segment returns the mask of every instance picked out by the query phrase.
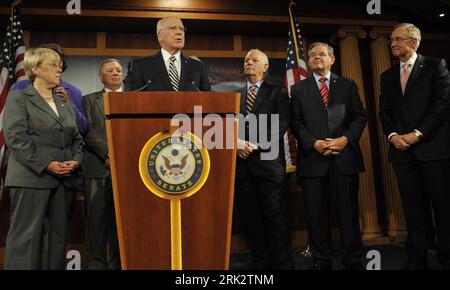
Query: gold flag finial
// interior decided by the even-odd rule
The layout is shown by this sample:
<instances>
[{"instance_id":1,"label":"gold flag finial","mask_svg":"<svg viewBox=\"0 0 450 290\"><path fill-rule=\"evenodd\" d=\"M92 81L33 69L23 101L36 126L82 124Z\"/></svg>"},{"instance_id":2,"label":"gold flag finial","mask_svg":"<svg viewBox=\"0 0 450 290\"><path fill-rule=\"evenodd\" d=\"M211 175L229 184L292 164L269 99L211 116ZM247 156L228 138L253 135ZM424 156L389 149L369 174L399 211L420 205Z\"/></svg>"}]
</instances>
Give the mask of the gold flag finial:
<instances>
[{"instance_id":1,"label":"gold flag finial","mask_svg":"<svg viewBox=\"0 0 450 290\"><path fill-rule=\"evenodd\" d=\"M14 0L14 1L11 6L13 7L11 8L13 8L18 5L22 4L22 0Z\"/></svg>"},{"instance_id":2,"label":"gold flag finial","mask_svg":"<svg viewBox=\"0 0 450 290\"><path fill-rule=\"evenodd\" d=\"M290 0L289 8L293 7L291 6L296 6L296 4L294 0Z\"/></svg>"}]
</instances>

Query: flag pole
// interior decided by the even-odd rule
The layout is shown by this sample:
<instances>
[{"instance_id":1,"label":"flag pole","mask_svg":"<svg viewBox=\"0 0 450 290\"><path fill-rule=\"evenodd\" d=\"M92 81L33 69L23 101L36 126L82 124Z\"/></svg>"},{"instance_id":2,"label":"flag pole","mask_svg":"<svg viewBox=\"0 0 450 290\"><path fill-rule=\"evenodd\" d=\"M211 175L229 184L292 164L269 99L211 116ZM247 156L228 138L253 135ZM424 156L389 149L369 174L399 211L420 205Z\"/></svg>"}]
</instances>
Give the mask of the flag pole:
<instances>
[{"instance_id":1,"label":"flag pole","mask_svg":"<svg viewBox=\"0 0 450 290\"><path fill-rule=\"evenodd\" d=\"M14 7L20 4L22 4L22 0L16 0L12 3L12 7Z\"/></svg>"},{"instance_id":2,"label":"flag pole","mask_svg":"<svg viewBox=\"0 0 450 290\"><path fill-rule=\"evenodd\" d=\"M300 58L299 51L297 35L295 34L296 28L294 24L294 20L292 10L296 5L295 1L291 0L289 5L289 9L290 23L292 31L292 35L294 42L295 54L295 58L296 56L298 66L300 67ZM305 257L312 257L312 253L311 248L309 244L309 239L308 239L304 248L300 252L301 255Z\"/></svg>"},{"instance_id":3,"label":"flag pole","mask_svg":"<svg viewBox=\"0 0 450 290\"><path fill-rule=\"evenodd\" d=\"M294 41L295 53L298 66L300 66L300 60L298 43L297 34L296 36L295 29L293 18L292 8L296 6L296 4L294 0L291 0L289 7L290 23L293 34L292 36Z\"/></svg>"}]
</instances>

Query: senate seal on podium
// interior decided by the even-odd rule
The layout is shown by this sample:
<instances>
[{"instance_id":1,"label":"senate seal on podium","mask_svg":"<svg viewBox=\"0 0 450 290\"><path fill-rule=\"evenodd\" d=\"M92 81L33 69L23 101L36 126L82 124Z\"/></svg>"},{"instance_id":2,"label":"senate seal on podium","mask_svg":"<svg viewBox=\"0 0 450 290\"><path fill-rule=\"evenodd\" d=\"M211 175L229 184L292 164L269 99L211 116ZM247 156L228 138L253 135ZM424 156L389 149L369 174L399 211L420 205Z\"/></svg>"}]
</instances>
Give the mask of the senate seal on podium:
<instances>
[{"instance_id":1,"label":"senate seal on podium","mask_svg":"<svg viewBox=\"0 0 450 290\"><path fill-rule=\"evenodd\" d=\"M209 154L206 148L203 147L200 139L190 132L186 132L180 135L175 135L167 133L159 133L154 136L146 143L141 152L139 162L139 169L140 175L144 183L151 192L162 198L169 199L181 199L192 195L200 189L206 181L209 173L210 165Z\"/></svg>"}]
</instances>

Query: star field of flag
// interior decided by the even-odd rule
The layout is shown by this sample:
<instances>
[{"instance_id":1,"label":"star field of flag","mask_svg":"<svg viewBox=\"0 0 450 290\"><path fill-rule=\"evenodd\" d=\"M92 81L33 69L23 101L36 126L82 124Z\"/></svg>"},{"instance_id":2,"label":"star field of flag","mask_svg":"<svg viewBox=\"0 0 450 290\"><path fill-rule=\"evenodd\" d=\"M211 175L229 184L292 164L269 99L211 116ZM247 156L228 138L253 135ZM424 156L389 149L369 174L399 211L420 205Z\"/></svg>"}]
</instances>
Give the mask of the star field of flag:
<instances>
[{"instance_id":1,"label":"star field of flag","mask_svg":"<svg viewBox=\"0 0 450 290\"><path fill-rule=\"evenodd\" d=\"M290 20L291 25L290 26L288 34L287 59L286 62L286 88L290 94L290 87L295 84L308 77L307 69L304 47L302 38L300 32L300 27L297 21L296 17L292 16ZM297 43L294 41L297 40Z\"/></svg>"},{"instance_id":2,"label":"star field of flag","mask_svg":"<svg viewBox=\"0 0 450 290\"><path fill-rule=\"evenodd\" d=\"M2 43L0 54L0 188L3 184L3 181L6 174L7 150L4 138L2 124L3 112L8 94L9 90L15 82L27 78L23 67L23 63L25 52L25 45L24 43L22 25L20 19L20 14L21 4L17 4L12 10L12 13L9 24L5 32L3 44Z\"/></svg>"},{"instance_id":3,"label":"star field of flag","mask_svg":"<svg viewBox=\"0 0 450 290\"><path fill-rule=\"evenodd\" d=\"M294 69L298 68L299 64L298 64L296 55L295 51L296 49L294 43L294 39L292 35L292 29L290 29L288 35L288 46L287 51L288 53L287 58L286 69ZM294 17L293 21L295 26L295 32L297 37L298 43L297 47L299 48L299 55L301 59L305 59L304 55L303 42L300 35L300 29L296 19Z\"/></svg>"},{"instance_id":4,"label":"star field of flag","mask_svg":"<svg viewBox=\"0 0 450 290\"><path fill-rule=\"evenodd\" d=\"M10 24L6 31L6 36L3 43L0 58L0 69L7 68L8 70L8 75L9 83L12 84L19 78L25 75L23 70L21 71L20 69L16 70L16 64L23 62L23 53L16 54L19 48L24 47L23 32L20 19L20 6L16 6L13 11L14 11L13 15L10 18Z\"/></svg>"},{"instance_id":5,"label":"star field of flag","mask_svg":"<svg viewBox=\"0 0 450 290\"><path fill-rule=\"evenodd\" d=\"M305 60L305 54L303 46L303 41L300 32L300 27L292 10L295 5L289 5L289 14L290 18L288 36L287 55L286 64L285 87L290 97L291 86L296 84L308 77L307 68ZM296 168L297 147L297 143L291 131L289 129L284 138L284 146L286 165L286 172L295 172Z\"/></svg>"}]
</instances>

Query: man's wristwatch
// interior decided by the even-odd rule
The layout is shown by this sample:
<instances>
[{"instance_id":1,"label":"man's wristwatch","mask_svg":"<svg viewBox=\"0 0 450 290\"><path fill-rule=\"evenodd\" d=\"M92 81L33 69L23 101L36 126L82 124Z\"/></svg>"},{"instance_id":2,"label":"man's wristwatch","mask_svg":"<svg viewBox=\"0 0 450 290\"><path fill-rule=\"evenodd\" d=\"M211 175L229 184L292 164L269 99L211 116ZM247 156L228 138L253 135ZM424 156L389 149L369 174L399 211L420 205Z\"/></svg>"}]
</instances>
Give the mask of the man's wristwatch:
<instances>
[{"instance_id":1,"label":"man's wristwatch","mask_svg":"<svg viewBox=\"0 0 450 290\"><path fill-rule=\"evenodd\" d=\"M417 131L414 131L414 133L418 140L419 139L421 138L421 134Z\"/></svg>"}]
</instances>

